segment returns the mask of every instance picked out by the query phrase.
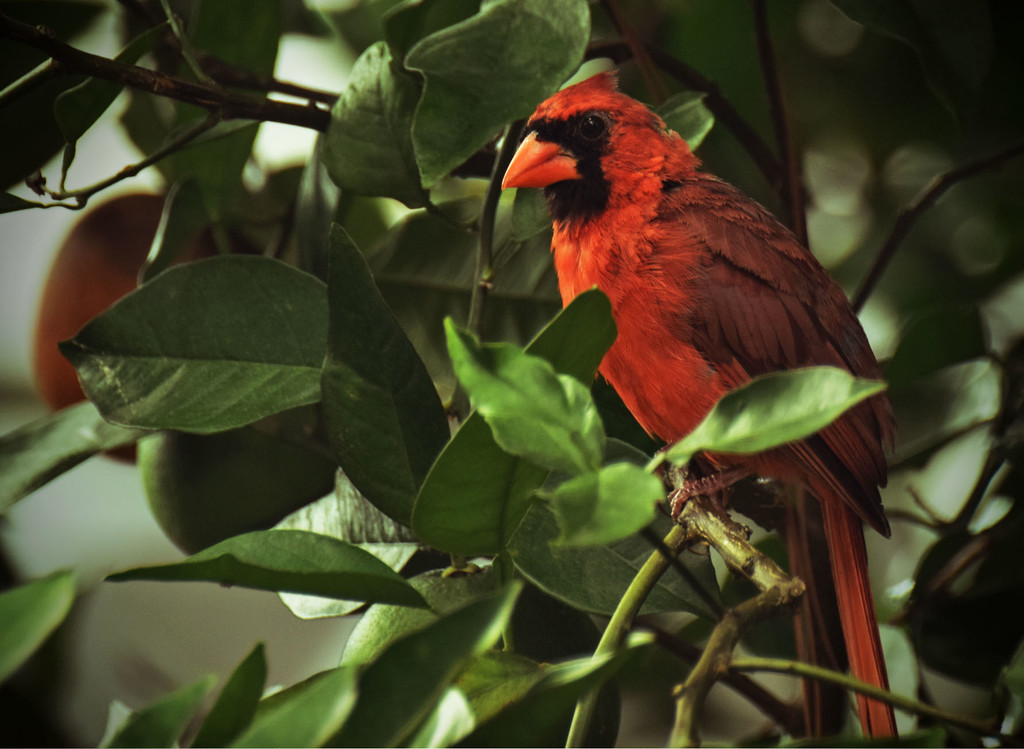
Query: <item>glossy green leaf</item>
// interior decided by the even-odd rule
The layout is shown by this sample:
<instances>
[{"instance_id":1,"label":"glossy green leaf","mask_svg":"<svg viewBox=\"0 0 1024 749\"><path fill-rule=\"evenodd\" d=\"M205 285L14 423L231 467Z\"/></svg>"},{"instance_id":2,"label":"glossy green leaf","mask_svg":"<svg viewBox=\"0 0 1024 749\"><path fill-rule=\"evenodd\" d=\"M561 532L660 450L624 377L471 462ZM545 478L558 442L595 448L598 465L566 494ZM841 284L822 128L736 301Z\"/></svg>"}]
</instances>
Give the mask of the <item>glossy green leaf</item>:
<instances>
[{"instance_id":1,"label":"glossy green leaf","mask_svg":"<svg viewBox=\"0 0 1024 749\"><path fill-rule=\"evenodd\" d=\"M456 373L469 395L472 405L490 426L496 442L505 450L543 467L573 475L597 469L603 455L605 438L603 428L587 387L572 375L557 374L553 366L542 358L530 355L515 345L506 343L482 344L470 333L460 330L448 319L446 326L449 347Z\"/></svg>"},{"instance_id":2,"label":"glossy green leaf","mask_svg":"<svg viewBox=\"0 0 1024 749\"><path fill-rule=\"evenodd\" d=\"M210 747L227 746L243 732L251 723L255 714L266 683L267 667L263 643L259 643L234 670L226 682L192 742L191 747Z\"/></svg>"},{"instance_id":3,"label":"glossy green leaf","mask_svg":"<svg viewBox=\"0 0 1024 749\"><path fill-rule=\"evenodd\" d=\"M341 663L354 665L370 663L395 641L420 629L437 620L439 616L451 613L481 598L495 593L498 585L495 574L489 566L470 574L446 575L443 570L433 570L413 577L409 582L424 597L430 609L417 609L389 604L374 604L367 609L353 629L345 645Z\"/></svg>"},{"instance_id":4,"label":"glossy green leaf","mask_svg":"<svg viewBox=\"0 0 1024 749\"><path fill-rule=\"evenodd\" d=\"M480 10L480 0L429 0L425 2L399 2L382 18L387 43L398 64L403 64L406 53L419 41L432 34L471 18Z\"/></svg>"},{"instance_id":5,"label":"glossy green leaf","mask_svg":"<svg viewBox=\"0 0 1024 749\"><path fill-rule=\"evenodd\" d=\"M653 635L636 631L616 653L574 660L552 666L524 696L483 724L465 740L467 746L551 746L564 744L566 731L577 701L584 695L599 687L613 677L626 663L653 642ZM601 745L614 744L616 736L603 736Z\"/></svg>"},{"instance_id":6,"label":"glossy green leaf","mask_svg":"<svg viewBox=\"0 0 1024 749\"><path fill-rule=\"evenodd\" d=\"M319 747L329 742L350 715L356 703L357 675L354 669L345 666L316 674L305 681L269 696L261 702L250 727L232 743L232 747Z\"/></svg>"},{"instance_id":7,"label":"glossy green leaf","mask_svg":"<svg viewBox=\"0 0 1024 749\"><path fill-rule=\"evenodd\" d=\"M524 696L539 681L544 677L546 667L532 659L507 651L495 651L482 654L460 675L457 683L471 705L478 722L486 721Z\"/></svg>"},{"instance_id":8,"label":"glossy green leaf","mask_svg":"<svg viewBox=\"0 0 1024 749\"><path fill-rule=\"evenodd\" d=\"M714 117L704 104L705 92L685 91L670 97L655 110L662 118L668 128L678 133L687 143L692 152L697 150L714 125Z\"/></svg>"},{"instance_id":9,"label":"glossy green leaf","mask_svg":"<svg viewBox=\"0 0 1024 749\"><path fill-rule=\"evenodd\" d=\"M496 444L490 429L479 414L474 413L466 420L435 462L417 498L413 513L413 528L421 539L439 549L466 555L493 554L503 548L527 508L527 496L544 482L547 470L505 452ZM614 339L616 331L607 297L594 289L580 295L548 325L526 349L528 353L543 357L558 370L586 382L592 380L598 365Z\"/></svg>"},{"instance_id":10,"label":"glossy green leaf","mask_svg":"<svg viewBox=\"0 0 1024 749\"><path fill-rule=\"evenodd\" d=\"M13 504L94 454L133 443L141 436L142 432L110 424L99 413L94 405L85 401L40 418L0 437L0 512L4 512Z\"/></svg>"},{"instance_id":11,"label":"glossy green leaf","mask_svg":"<svg viewBox=\"0 0 1024 749\"><path fill-rule=\"evenodd\" d=\"M662 480L632 463L615 463L564 481L552 490L539 492L539 496L550 502L562 530L556 544L570 546L579 546L607 544L627 537L653 522L658 504L664 500L665 493Z\"/></svg>"},{"instance_id":12,"label":"glossy green leaf","mask_svg":"<svg viewBox=\"0 0 1024 749\"><path fill-rule=\"evenodd\" d=\"M409 529L386 516L357 491L341 470L336 473L335 487L333 492L293 512L275 525L275 529L285 529L309 531L351 543L369 552L396 571L401 570L417 551L418 545L414 536ZM283 592L278 595L295 616L306 619L347 615L364 606L364 601L330 598Z\"/></svg>"},{"instance_id":13,"label":"glossy green leaf","mask_svg":"<svg viewBox=\"0 0 1024 749\"><path fill-rule=\"evenodd\" d=\"M374 505L399 522L409 525L413 501L429 468L450 436L446 415L425 367L375 286L364 259L342 228L336 226L332 231L329 276L330 317L327 358L324 364L321 384L327 435L337 460L355 487Z\"/></svg>"},{"instance_id":14,"label":"glossy green leaf","mask_svg":"<svg viewBox=\"0 0 1024 749\"><path fill-rule=\"evenodd\" d=\"M452 687L447 689L428 716L412 735L403 744L408 747L450 747L469 734L475 726L474 712L466 697L460 689Z\"/></svg>"},{"instance_id":15,"label":"glossy green leaf","mask_svg":"<svg viewBox=\"0 0 1024 749\"><path fill-rule=\"evenodd\" d=\"M0 621L4 622L0 630L0 681L4 680L29 658L66 617L74 600L75 586L72 572L63 571L10 589L0 594Z\"/></svg>"},{"instance_id":16,"label":"glossy green leaf","mask_svg":"<svg viewBox=\"0 0 1024 749\"><path fill-rule=\"evenodd\" d=\"M216 684L216 678L211 675L193 684L181 688L152 704L133 713L112 737L106 747L113 749L124 747L161 747L176 746L188 723L189 719L196 711L200 703Z\"/></svg>"},{"instance_id":17,"label":"glossy green leaf","mask_svg":"<svg viewBox=\"0 0 1024 749\"><path fill-rule=\"evenodd\" d=\"M130 426L209 433L241 426L285 409L319 401L319 383L327 333L327 299L325 286L313 277L272 259L248 256L224 256L197 261L169 269L92 320L71 341L61 344L61 351L76 366L86 394L109 421Z\"/></svg>"},{"instance_id":18,"label":"glossy green leaf","mask_svg":"<svg viewBox=\"0 0 1024 749\"><path fill-rule=\"evenodd\" d=\"M364 195L393 197L411 207L423 206L427 194L421 185L412 148L411 134L412 120L419 94L419 86L412 76L395 69L386 45L380 42L366 50L356 62L350 75L348 86L333 107L330 125L325 135L324 162L332 179L340 188Z\"/></svg>"},{"instance_id":19,"label":"glossy green leaf","mask_svg":"<svg viewBox=\"0 0 1024 749\"><path fill-rule=\"evenodd\" d=\"M1002 669L999 679L999 686L1002 693L1004 720L1002 730L1011 735L1016 735L1024 724L1024 642L1022 642L1007 665Z\"/></svg>"},{"instance_id":20,"label":"glossy green leaf","mask_svg":"<svg viewBox=\"0 0 1024 749\"><path fill-rule=\"evenodd\" d=\"M544 503L535 503L524 516L509 544L508 550L517 569L544 592L576 608L603 615L611 615L634 577L653 551L651 544L641 536L633 536L607 545L571 547L555 544L561 532L553 511ZM659 581L644 603L641 613L668 611L688 611L709 619L714 616L701 595L693 590L688 578L670 570ZM717 597L719 591L709 556L686 552L678 558L706 592ZM672 524L667 517L659 515L653 527L656 535L664 538Z\"/></svg>"},{"instance_id":21,"label":"glossy green leaf","mask_svg":"<svg viewBox=\"0 0 1024 749\"><path fill-rule=\"evenodd\" d=\"M513 586L471 603L392 643L363 673L359 682L359 698L352 715L337 739L338 746L400 746L430 714L436 704L468 661L493 646L511 615L519 587Z\"/></svg>"},{"instance_id":22,"label":"glossy green leaf","mask_svg":"<svg viewBox=\"0 0 1024 749\"><path fill-rule=\"evenodd\" d=\"M564 0L555 4L546 0L483 0L476 15L424 37L411 48L403 61L406 68L422 73L426 82L412 128L412 140L424 186L432 186L492 138L506 122L527 116L539 102L555 91L580 66L590 33L589 7L585 0Z\"/></svg>"},{"instance_id":23,"label":"glossy green leaf","mask_svg":"<svg viewBox=\"0 0 1024 749\"><path fill-rule=\"evenodd\" d=\"M475 280L478 246L477 236L425 210L412 212L390 229L367 253L377 286L416 347L439 389L455 386L443 325L445 316L464 323ZM495 252L493 260L493 285L489 287L480 334L486 339L526 343L562 308L547 237L539 234L523 241L512 239L506 210L499 210L495 231ZM461 222L478 221L481 195L472 195L466 199L439 204L439 210Z\"/></svg>"},{"instance_id":24,"label":"glossy green leaf","mask_svg":"<svg viewBox=\"0 0 1024 749\"><path fill-rule=\"evenodd\" d=\"M723 396L705 418L691 433L668 449L665 457L677 463L687 463L696 452L743 453L759 452L806 437L824 428L849 408L885 388L885 383L856 378L845 370L833 367L813 367L762 375Z\"/></svg>"},{"instance_id":25,"label":"glossy green leaf","mask_svg":"<svg viewBox=\"0 0 1024 749\"><path fill-rule=\"evenodd\" d=\"M375 602L380 601L410 606L426 606L421 596L391 568L368 552L348 543L310 532L285 530L251 532L230 538L176 563L135 568L110 575L106 579L113 581L148 580L179 581L207 581L273 591L287 591Z\"/></svg>"}]
</instances>

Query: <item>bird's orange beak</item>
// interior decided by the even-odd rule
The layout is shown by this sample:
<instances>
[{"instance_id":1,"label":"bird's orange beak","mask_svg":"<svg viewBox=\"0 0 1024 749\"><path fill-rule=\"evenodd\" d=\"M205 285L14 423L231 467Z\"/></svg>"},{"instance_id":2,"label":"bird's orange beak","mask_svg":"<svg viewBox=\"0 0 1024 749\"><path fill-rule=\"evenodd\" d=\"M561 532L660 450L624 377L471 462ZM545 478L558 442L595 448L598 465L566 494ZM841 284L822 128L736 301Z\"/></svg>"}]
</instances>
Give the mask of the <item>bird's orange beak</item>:
<instances>
[{"instance_id":1,"label":"bird's orange beak","mask_svg":"<svg viewBox=\"0 0 1024 749\"><path fill-rule=\"evenodd\" d=\"M580 178L575 159L564 153L557 144L546 141L539 141L535 132L531 132L521 143L511 161L502 182L502 188L517 187L543 187L562 181Z\"/></svg>"}]
</instances>

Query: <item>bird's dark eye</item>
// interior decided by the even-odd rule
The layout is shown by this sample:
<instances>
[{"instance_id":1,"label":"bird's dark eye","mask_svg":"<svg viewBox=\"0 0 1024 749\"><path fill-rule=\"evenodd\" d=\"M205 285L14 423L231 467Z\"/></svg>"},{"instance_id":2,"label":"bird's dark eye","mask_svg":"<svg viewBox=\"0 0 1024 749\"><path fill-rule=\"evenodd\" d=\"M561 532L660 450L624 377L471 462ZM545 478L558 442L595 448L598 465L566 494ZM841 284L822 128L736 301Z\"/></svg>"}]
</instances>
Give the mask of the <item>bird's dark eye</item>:
<instances>
[{"instance_id":1,"label":"bird's dark eye","mask_svg":"<svg viewBox=\"0 0 1024 749\"><path fill-rule=\"evenodd\" d=\"M579 127L579 132L582 137L588 140L596 140L605 134L607 127L606 121L601 117L595 114L586 115L580 122Z\"/></svg>"}]
</instances>

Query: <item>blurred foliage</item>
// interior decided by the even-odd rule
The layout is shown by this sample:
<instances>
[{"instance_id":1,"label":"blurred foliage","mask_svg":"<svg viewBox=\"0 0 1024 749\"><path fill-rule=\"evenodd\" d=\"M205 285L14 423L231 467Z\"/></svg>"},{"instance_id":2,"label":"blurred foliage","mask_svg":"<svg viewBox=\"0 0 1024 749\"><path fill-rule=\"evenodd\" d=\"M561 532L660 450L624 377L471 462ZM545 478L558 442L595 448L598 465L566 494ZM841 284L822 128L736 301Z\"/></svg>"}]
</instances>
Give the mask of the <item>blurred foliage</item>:
<instances>
[{"instance_id":1,"label":"blurred foliage","mask_svg":"<svg viewBox=\"0 0 1024 749\"><path fill-rule=\"evenodd\" d=\"M251 513L209 533L176 565L126 570L112 579L205 580L279 591L294 611L345 613L367 606L340 665L265 697L266 657L257 645L226 682L212 710L201 706L209 678L169 694L108 728L109 745L489 745L563 743L576 700L601 687L601 715L586 740L605 745L617 740L619 692L627 706L621 743L664 743L671 730L671 687L684 679L722 600L731 605L750 592L732 576L717 576L707 556L688 553L655 587L641 611L658 638L632 638L615 655L594 658L594 617L613 612L651 549L636 520L648 521L660 489L643 467L655 448L604 382L592 382L614 327L601 294L585 295L552 321L560 304L548 251L550 224L537 194L493 197L492 170L512 126L577 71L590 45L625 40L668 54L714 84L701 91L658 56L621 54L621 88L656 105L698 146L701 161L784 216L784 185L753 156L752 132L777 152L752 5L738 0L361 0L340 8L276 1L0 2L0 211L33 210L42 203L84 208L103 186L69 189L80 137L98 123L119 128L164 179L162 219L139 272L140 288L95 318L61 349L75 365L89 400L0 437L0 510L87 457L158 431L203 452L205 469L249 472L268 499ZM767 4L768 31L776 54L797 171L802 175L810 247L853 296L900 220L941 174L1016 146L1017 152L965 173L928 209L914 215L861 315L891 386L900 427L885 499L895 534L890 542L871 545L882 620L901 633L897 684L919 685L915 696L955 714L980 701L988 712L966 716L1020 738L1024 621L1014 612L1024 593L1024 103L1016 5L998 0L786 0ZM3 676L40 667L32 655L68 614L75 584L69 572L16 585L1 595ZM71 45L97 18L116 21L118 65L135 64L171 77L158 95L69 57L54 66L31 28L48 27L44 38ZM298 34L356 60L344 91L324 92L271 80L281 44ZM239 109L324 131L304 164L271 171L252 153L260 122L234 118ZM789 741L781 708L766 698L751 698L775 720L751 710L742 720L707 711L703 734L711 742L775 745ZM272 441L321 471L338 467L337 490L294 514L297 482L266 463L265 450L238 455L238 444ZM979 735L900 715L905 745L979 744ZM250 490L239 480L203 482L186 500L245 515ZM744 644L751 652L788 657L793 634L784 620L751 631ZM32 711L0 708L0 720L24 744L55 739L31 723ZM0 704L32 706L45 715L53 694L13 678ZM813 429L810 399L783 396L798 430ZM202 236L223 255L170 267ZM624 486L636 485L635 512L614 504ZM751 129L735 128L721 96ZM203 715L198 733L185 732L193 715ZM670 523L662 516L651 527L664 536ZM851 723L843 745L861 744ZM774 536L760 543L784 557ZM281 106L282 92L304 103Z\"/></svg>"}]
</instances>

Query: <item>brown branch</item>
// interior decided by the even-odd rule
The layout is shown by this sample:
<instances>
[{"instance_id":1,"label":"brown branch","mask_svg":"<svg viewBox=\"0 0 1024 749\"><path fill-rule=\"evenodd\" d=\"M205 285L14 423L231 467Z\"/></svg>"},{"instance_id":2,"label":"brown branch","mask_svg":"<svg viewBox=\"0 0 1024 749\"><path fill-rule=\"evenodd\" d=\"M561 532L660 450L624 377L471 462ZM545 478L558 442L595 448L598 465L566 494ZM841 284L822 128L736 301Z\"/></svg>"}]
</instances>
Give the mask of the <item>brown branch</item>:
<instances>
[{"instance_id":1,"label":"brown branch","mask_svg":"<svg viewBox=\"0 0 1024 749\"><path fill-rule=\"evenodd\" d=\"M730 568L750 580L761 591L758 595L728 610L714 628L701 656L684 683L677 687L674 694L676 701L676 718L670 744L693 746L699 743L697 720L712 686L727 673L736 647L743 633L754 623L779 614L795 605L806 590L802 580L788 575L772 560L749 543L749 529L731 520L717 503L701 495L688 499L678 519L688 538L700 539L712 545Z\"/></svg>"},{"instance_id":2,"label":"brown branch","mask_svg":"<svg viewBox=\"0 0 1024 749\"><path fill-rule=\"evenodd\" d=\"M781 173L782 181L778 188L790 219L790 225L800 242L806 246L808 242L805 208L799 166L792 147L776 58L768 26L767 12L764 0L751 0L760 66L765 83L770 113L774 128L778 150L784 168Z\"/></svg>"},{"instance_id":3,"label":"brown branch","mask_svg":"<svg viewBox=\"0 0 1024 749\"><path fill-rule=\"evenodd\" d=\"M800 735L804 728L802 712L798 707L782 701L757 682L742 674L730 669L719 678L722 682L744 697L785 730L789 735ZM639 629L647 629L655 633L655 643L669 652L690 663L696 663L700 658L702 653L701 649L677 636L646 622L635 627Z\"/></svg>"},{"instance_id":4,"label":"brown branch","mask_svg":"<svg viewBox=\"0 0 1024 749\"><path fill-rule=\"evenodd\" d=\"M1024 153L1024 141L1020 141L1001 150L968 162L937 177L918 196L912 203L902 209L895 222L892 229L879 250L869 272L853 297L851 304L855 312L860 310L903 241L921 214L933 205L950 188L958 182L1002 165L1005 162Z\"/></svg>"},{"instance_id":5,"label":"brown branch","mask_svg":"<svg viewBox=\"0 0 1024 749\"><path fill-rule=\"evenodd\" d=\"M781 183L782 167L770 148L757 132L740 114L724 96L716 83L705 77L687 64L667 53L651 45L646 45L647 52L656 65L689 89L705 93L704 103L718 121L732 134L748 153L768 182L773 186ZM623 41L593 43L588 48L586 58L607 57L618 64L632 57L629 46Z\"/></svg>"},{"instance_id":6,"label":"brown branch","mask_svg":"<svg viewBox=\"0 0 1024 749\"><path fill-rule=\"evenodd\" d=\"M242 119L283 123L321 131L325 130L330 120L329 112L314 106L305 106L235 93L212 86L196 83L137 66L122 63L77 49L55 38L49 29L18 22L0 11L0 38L8 38L33 47L51 56L59 74L82 74L122 84L140 90L192 104L204 108L220 120Z\"/></svg>"}]
</instances>

